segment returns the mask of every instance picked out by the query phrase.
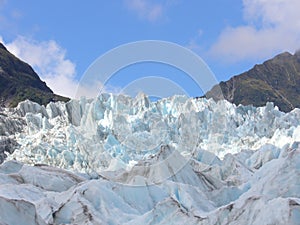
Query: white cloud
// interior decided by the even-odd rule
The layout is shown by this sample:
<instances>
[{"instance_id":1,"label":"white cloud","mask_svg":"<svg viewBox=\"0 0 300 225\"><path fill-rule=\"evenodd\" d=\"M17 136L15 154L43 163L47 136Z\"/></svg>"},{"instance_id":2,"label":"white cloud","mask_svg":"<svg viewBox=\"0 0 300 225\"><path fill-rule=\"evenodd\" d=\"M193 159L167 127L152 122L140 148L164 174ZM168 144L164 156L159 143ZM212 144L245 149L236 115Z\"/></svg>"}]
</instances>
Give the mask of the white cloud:
<instances>
[{"instance_id":1,"label":"white cloud","mask_svg":"<svg viewBox=\"0 0 300 225\"><path fill-rule=\"evenodd\" d=\"M199 45L200 39L202 36L204 32L202 29L199 29L194 37L190 39L190 40L186 46L186 48L187 48L193 51L197 52L202 50L202 47Z\"/></svg>"},{"instance_id":2,"label":"white cloud","mask_svg":"<svg viewBox=\"0 0 300 225\"><path fill-rule=\"evenodd\" d=\"M194 37L193 39L191 39L185 47L193 51L197 52L201 50L201 47L198 43L198 39L197 41Z\"/></svg>"},{"instance_id":3,"label":"white cloud","mask_svg":"<svg viewBox=\"0 0 300 225\"><path fill-rule=\"evenodd\" d=\"M293 52L300 47L300 15L299 11L300 7L300 0L274 0L270 1L266 0L243 0L244 8L244 17L246 25L235 27L226 27L221 33L216 43L211 47L210 52L214 55L229 61L237 61L247 59L263 59L283 51L288 51Z\"/></svg>"},{"instance_id":4,"label":"white cloud","mask_svg":"<svg viewBox=\"0 0 300 225\"><path fill-rule=\"evenodd\" d=\"M136 13L137 13L140 18L146 19L152 22L155 21L161 17L163 13L163 6L162 4L154 3L149 0L124 0L125 4L128 8Z\"/></svg>"},{"instance_id":5,"label":"white cloud","mask_svg":"<svg viewBox=\"0 0 300 225\"><path fill-rule=\"evenodd\" d=\"M78 82L75 77L76 71L75 64L68 59L66 59L66 50L61 47L54 40L40 42L20 36L13 41L9 43L5 43L5 45L9 51L24 61L30 64L41 77L54 92L54 93L70 97L74 97L76 93ZM4 42L1 37L0 41Z\"/></svg>"},{"instance_id":6,"label":"white cloud","mask_svg":"<svg viewBox=\"0 0 300 225\"><path fill-rule=\"evenodd\" d=\"M10 52L33 67L42 80L57 94L72 98L79 98L83 96L90 98L96 97L102 88L102 92L108 92L119 93L121 89L118 87L104 85L99 81L95 80L91 83L80 82L80 81L76 79L76 65L68 59L66 57L66 51L53 40L40 42L20 36L11 42L6 44L0 35L0 42L3 43Z\"/></svg>"}]
</instances>

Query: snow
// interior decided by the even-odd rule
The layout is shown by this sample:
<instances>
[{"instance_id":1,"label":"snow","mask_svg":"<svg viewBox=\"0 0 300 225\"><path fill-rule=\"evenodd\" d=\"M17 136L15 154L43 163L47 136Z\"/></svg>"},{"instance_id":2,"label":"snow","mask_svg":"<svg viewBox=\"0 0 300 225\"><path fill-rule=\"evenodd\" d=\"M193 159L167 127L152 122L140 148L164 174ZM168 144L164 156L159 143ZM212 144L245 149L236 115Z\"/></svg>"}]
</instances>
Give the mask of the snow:
<instances>
[{"instance_id":1,"label":"snow","mask_svg":"<svg viewBox=\"0 0 300 225\"><path fill-rule=\"evenodd\" d=\"M300 224L300 110L296 109L289 113L280 112L271 102L264 107L236 106L225 101L216 102L211 99L189 99L183 96L175 96L152 103L143 93L134 98L121 95L103 94L95 99L72 100L67 103L50 103L45 107L29 101L21 102L16 109L0 108L0 161L6 160L0 166L0 224L41 224Z\"/></svg>"}]
</instances>

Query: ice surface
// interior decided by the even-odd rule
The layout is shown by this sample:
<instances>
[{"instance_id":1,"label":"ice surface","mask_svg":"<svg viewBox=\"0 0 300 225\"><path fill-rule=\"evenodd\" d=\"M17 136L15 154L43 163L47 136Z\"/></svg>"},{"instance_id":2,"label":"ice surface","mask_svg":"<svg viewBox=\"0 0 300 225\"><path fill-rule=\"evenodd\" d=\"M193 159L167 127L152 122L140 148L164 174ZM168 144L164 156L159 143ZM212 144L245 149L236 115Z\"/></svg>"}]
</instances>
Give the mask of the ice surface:
<instances>
[{"instance_id":1,"label":"ice surface","mask_svg":"<svg viewBox=\"0 0 300 225\"><path fill-rule=\"evenodd\" d=\"M300 148L293 149L291 148L286 150L285 156L271 159L258 169L249 167L250 178L238 186L228 182L228 176L239 176L242 181L244 174L236 174L234 168L238 164L229 164L224 160L212 165L209 170L197 172L196 164L190 162L180 172L183 176L176 176L159 184L139 186L125 185L101 178L94 179L90 177L72 173L65 170L42 165L31 166L22 164L15 161L8 161L0 166L0 204L1 210L0 224L19 224L21 218L23 224L183 224L234 224L298 224L300 212L299 176L300 170ZM254 156L264 158L268 153L264 148L260 148ZM137 172L133 168L129 174L133 175ZM214 176L217 170L222 176ZM243 157L233 156L237 161ZM191 183L189 178L197 179ZM240 165L245 163L242 159ZM213 185L217 180L218 185Z\"/></svg>"},{"instance_id":2,"label":"ice surface","mask_svg":"<svg viewBox=\"0 0 300 225\"><path fill-rule=\"evenodd\" d=\"M155 102L150 102L146 96L142 94L134 98L121 95L103 94L95 99L72 100L67 103L50 103L45 107L29 101L21 102L15 110L8 112L2 109L4 116L0 115L1 135L7 139L17 141L1 151L14 152L8 156L9 160L15 159L29 164L42 163L80 172L100 172L108 169L115 170L128 167L130 161L138 161L157 153L162 145L169 145L182 154L186 159L190 159L195 151L201 149L212 153L222 159L228 153L234 154L246 150L255 150L267 144L271 144L277 148L282 148L286 145L300 140L300 110L296 109L287 114L281 112L269 102L265 107L256 108L247 106L236 106L225 101L214 102L213 100L201 99L189 99L183 96L175 96ZM215 160L210 157L202 160Z\"/></svg>"},{"instance_id":3,"label":"ice surface","mask_svg":"<svg viewBox=\"0 0 300 225\"><path fill-rule=\"evenodd\" d=\"M175 96L155 102L150 102L147 96L141 94L134 98L121 95L103 94L95 99L72 100L67 103L50 103L45 107L29 101L21 102L16 109L0 108L0 160L6 160L0 167L0 224L17 224L20 219L26 224L300 224L300 110L296 109L289 113L280 112L271 102L264 107L236 106L225 101L216 102L210 99L189 99L183 96Z\"/></svg>"}]
</instances>

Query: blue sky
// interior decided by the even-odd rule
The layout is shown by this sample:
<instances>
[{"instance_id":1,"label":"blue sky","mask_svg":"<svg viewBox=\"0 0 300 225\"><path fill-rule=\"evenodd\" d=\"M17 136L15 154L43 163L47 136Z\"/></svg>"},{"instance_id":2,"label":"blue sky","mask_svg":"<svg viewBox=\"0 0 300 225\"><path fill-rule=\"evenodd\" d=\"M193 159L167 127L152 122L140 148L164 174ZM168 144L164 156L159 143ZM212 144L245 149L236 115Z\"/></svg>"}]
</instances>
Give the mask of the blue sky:
<instances>
[{"instance_id":1,"label":"blue sky","mask_svg":"<svg viewBox=\"0 0 300 225\"><path fill-rule=\"evenodd\" d=\"M298 11L300 4L298 0L275 0L271 1L259 0L216 0L206 1L192 0L188 1L180 0L167 0L163 1L147 0L127 0L105 1L93 0L87 1L55 0L47 1L29 0L25 1L11 0L0 0L0 38L10 51L33 66L40 76L56 93L73 97L76 85L86 70L98 57L117 46L131 42L143 40L160 40L172 42L191 49L205 61L219 81L228 79L232 76L247 70L256 64L270 58L283 51L295 52L300 46L300 17ZM198 92L188 80L184 78L182 72L166 66L148 63L125 69L116 75L114 80L109 83L109 87L121 88L134 79L144 75L164 75L168 77L179 77L178 82L188 90L190 95L196 96Z\"/></svg>"}]
</instances>

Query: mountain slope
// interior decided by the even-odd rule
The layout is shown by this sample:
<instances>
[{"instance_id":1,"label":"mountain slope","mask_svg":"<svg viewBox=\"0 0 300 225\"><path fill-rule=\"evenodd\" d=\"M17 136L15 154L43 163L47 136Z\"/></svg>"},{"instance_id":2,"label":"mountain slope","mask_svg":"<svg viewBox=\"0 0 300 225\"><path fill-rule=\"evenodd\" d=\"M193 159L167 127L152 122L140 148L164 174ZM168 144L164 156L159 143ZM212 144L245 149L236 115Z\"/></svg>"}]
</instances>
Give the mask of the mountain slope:
<instances>
[{"instance_id":1,"label":"mountain slope","mask_svg":"<svg viewBox=\"0 0 300 225\"><path fill-rule=\"evenodd\" d=\"M16 106L21 101L28 99L44 105L52 101L66 101L70 99L57 95L55 95L51 89L47 86L45 82L41 81L39 77L30 66L26 63L20 60L12 54L0 43L0 105L12 107Z\"/></svg>"},{"instance_id":2,"label":"mountain slope","mask_svg":"<svg viewBox=\"0 0 300 225\"><path fill-rule=\"evenodd\" d=\"M280 110L287 112L297 107L300 108L300 52L298 51L293 55L287 52L278 55L260 65L256 65L248 71L239 75L233 77L229 80L225 82L221 82L220 84L224 97L229 101L236 104L262 106L266 104L266 102L272 102L279 107ZM214 92L215 86L208 94Z\"/></svg>"}]
</instances>

